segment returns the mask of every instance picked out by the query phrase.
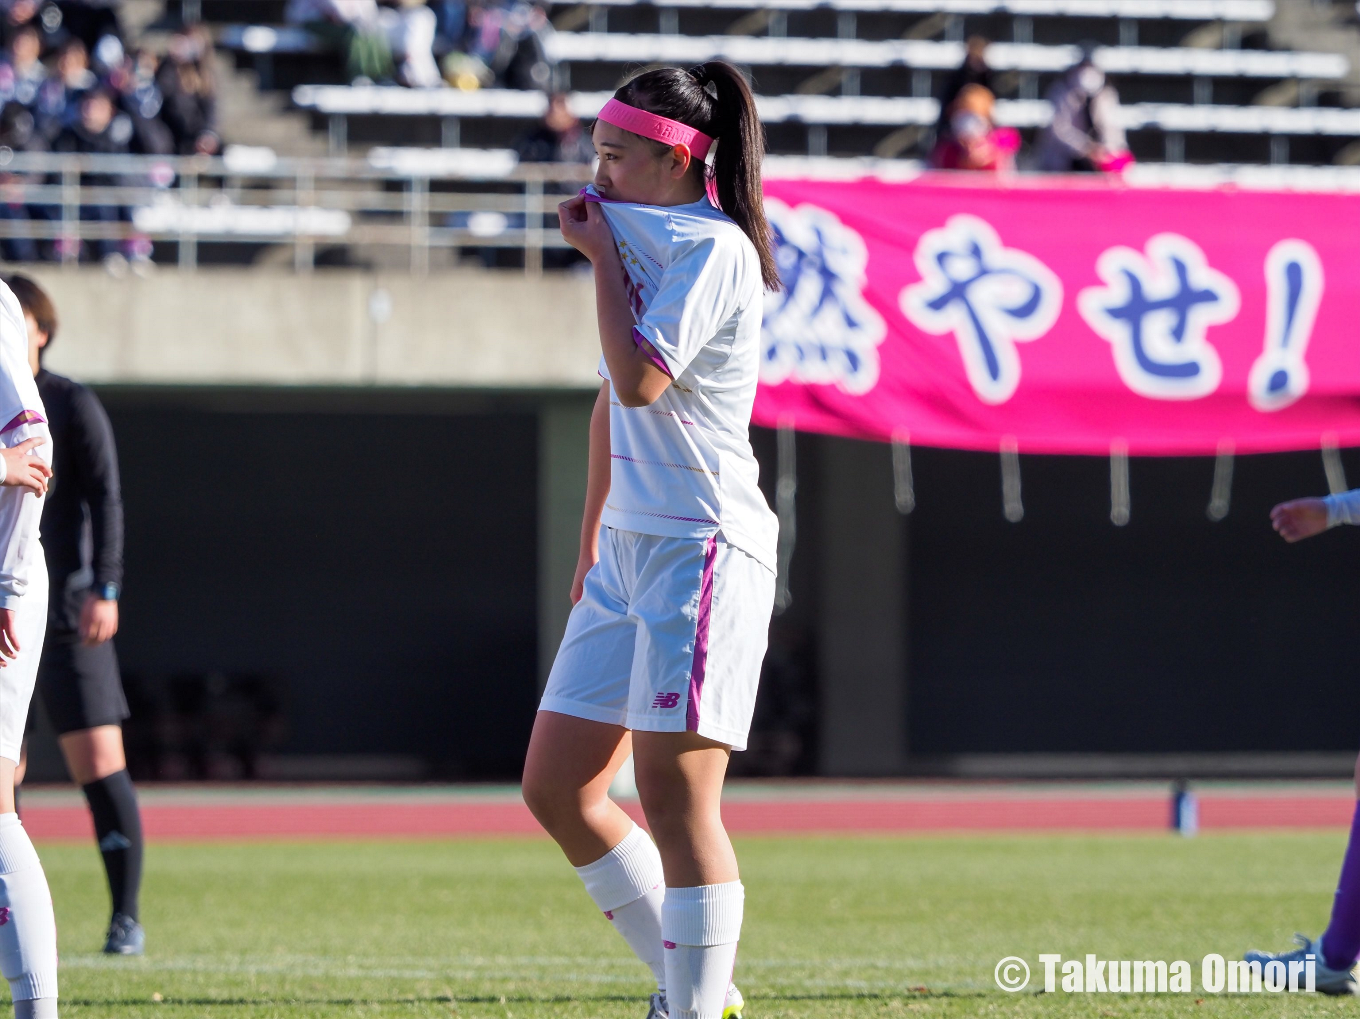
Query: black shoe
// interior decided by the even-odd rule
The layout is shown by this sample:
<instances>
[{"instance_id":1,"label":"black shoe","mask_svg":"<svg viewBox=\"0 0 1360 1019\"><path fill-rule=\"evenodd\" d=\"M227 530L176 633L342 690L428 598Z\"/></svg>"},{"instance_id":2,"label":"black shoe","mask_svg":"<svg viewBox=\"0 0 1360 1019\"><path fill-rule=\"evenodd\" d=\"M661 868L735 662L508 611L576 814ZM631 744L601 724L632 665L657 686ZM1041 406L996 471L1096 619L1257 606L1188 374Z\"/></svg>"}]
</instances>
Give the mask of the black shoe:
<instances>
[{"instance_id":1,"label":"black shoe","mask_svg":"<svg viewBox=\"0 0 1360 1019\"><path fill-rule=\"evenodd\" d=\"M144 951L145 937L144 930L137 921L123 913L115 913L110 923L103 952L107 954L142 955Z\"/></svg>"}]
</instances>

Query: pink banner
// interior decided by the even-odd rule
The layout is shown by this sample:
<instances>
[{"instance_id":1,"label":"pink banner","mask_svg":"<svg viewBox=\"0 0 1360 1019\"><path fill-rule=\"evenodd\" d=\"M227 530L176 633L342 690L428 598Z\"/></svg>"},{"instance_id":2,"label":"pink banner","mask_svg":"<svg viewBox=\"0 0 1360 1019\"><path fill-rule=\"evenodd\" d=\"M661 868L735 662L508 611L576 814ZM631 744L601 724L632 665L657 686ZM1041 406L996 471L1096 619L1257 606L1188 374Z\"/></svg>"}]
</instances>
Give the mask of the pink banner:
<instances>
[{"instance_id":1,"label":"pink banner","mask_svg":"<svg viewBox=\"0 0 1360 1019\"><path fill-rule=\"evenodd\" d=\"M900 433L916 444L990 451L1013 440L1022 453L1105 454L1120 444L1141 455L1213 454L1228 443L1239 453L1315 449L1326 442L1360 446L1360 195L1132 188L1117 181L927 175L910 182L769 180L765 192L786 291L766 297L762 372L754 422L770 427L787 420L800 429L882 440Z\"/></svg>"}]
</instances>

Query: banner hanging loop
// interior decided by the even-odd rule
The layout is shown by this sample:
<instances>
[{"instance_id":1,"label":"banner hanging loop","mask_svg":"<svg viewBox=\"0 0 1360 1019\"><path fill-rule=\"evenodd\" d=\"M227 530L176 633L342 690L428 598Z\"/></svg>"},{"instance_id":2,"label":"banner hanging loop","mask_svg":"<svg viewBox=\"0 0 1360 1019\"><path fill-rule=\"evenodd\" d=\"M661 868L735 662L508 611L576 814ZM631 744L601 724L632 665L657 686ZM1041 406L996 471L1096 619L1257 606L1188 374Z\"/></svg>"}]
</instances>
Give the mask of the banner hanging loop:
<instances>
[{"instance_id":1,"label":"banner hanging loop","mask_svg":"<svg viewBox=\"0 0 1360 1019\"><path fill-rule=\"evenodd\" d=\"M1235 446L1232 440L1225 439L1220 441L1216 458L1210 501L1206 512L1209 519L1216 523L1225 519L1229 512L1234 461Z\"/></svg>"},{"instance_id":2,"label":"banner hanging loop","mask_svg":"<svg viewBox=\"0 0 1360 1019\"><path fill-rule=\"evenodd\" d=\"M1115 526L1120 527L1127 525L1130 519L1131 509L1127 442L1122 439L1116 439L1111 444L1110 463L1111 510L1110 519Z\"/></svg>"},{"instance_id":3,"label":"banner hanging loop","mask_svg":"<svg viewBox=\"0 0 1360 1019\"><path fill-rule=\"evenodd\" d=\"M1014 436L1004 436L1000 444L1000 456L1002 483L1003 511L1006 520L1012 523L1018 523L1023 519L1024 511L1021 496L1021 486L1020 465L1018 457L1018 444Z\"/></svg>"},{"instance_id":4,"label":"banner hanging loop","mask_svg":"<svg viewBox=\"0 0 1360 1019\"><path fill-rule=\"evenodd\" d=\"M1337 435L1331 431L1323 435L1321 441L1322 457L1330 495L1338 495L1348 491L1348 487L1343 464L1340 454Z\"/></svg>"},{"instance_id":5,"label":"banner hanging loop","mask_svg":"<svg viewBox=\"0 0 1360 1019\"><path fill-rule=\"evenodd\" d=\"M910 433L906 430L898 430L892 434L891 444L893 475L894 500L898 512L903 515L909 515L916 506L911 458Z\"/></svg>"}]
</instances>

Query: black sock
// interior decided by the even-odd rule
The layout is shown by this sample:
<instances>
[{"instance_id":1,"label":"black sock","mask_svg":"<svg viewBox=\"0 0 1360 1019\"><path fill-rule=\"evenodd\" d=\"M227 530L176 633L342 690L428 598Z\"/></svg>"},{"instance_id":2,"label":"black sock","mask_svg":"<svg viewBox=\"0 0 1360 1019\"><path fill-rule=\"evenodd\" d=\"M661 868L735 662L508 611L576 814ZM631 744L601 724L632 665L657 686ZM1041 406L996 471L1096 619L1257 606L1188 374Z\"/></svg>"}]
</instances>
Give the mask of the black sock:
<instances>
[{"instance_id":1,"label":"black sock","mask_svg":"<svg viewBox=\"0 0 1360 1019\"><path fill-rule=\"evenodd\" d=\"M114 912L125 914L134 919L138 919L138 899L142 869L143 845L140 814L134 787L129 772L125 769L82 787L93 816L97 839L108 878Z\"/></svg>"}]
</instances>

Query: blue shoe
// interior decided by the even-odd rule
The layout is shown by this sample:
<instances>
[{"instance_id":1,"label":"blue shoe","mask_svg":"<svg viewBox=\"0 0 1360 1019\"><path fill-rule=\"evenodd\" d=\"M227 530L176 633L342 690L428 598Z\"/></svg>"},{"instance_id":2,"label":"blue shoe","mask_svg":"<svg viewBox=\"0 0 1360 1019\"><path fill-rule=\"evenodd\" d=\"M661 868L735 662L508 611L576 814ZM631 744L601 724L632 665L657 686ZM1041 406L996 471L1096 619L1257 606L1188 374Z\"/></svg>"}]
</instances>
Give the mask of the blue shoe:
<instances>
[{"instance_id":1,"label":"blue shoe","mask_svg":"<svg viewBox=\"0 0 1360 1019\"><path fill-rule=\"evenodd\" d=\"M1255 950L1244 953L1245 962L1258 962L1263 966L1270 961L1279 961L1287 964L1291 962L1305 962L1308 955L1314 956L1315 966L1315 987L1317 992L1332 995L1355 995L1360 992L1354 968L1343 970L1332 969L1326 965L1322 952L1322 938L1314 940L1302 934L1295 933L1294 940L1299 947L1291 951L1280 953L1272 953Z\"/></svg>"},{"instance_id":2,"label":"blue shoe","mask_svg":"<svg viewBox=\"0 0 1360 1019\"><path fill-rule=\"evenodd\" d=\"M142 955L144 951L145 937L143 928L137 921L123 913L115 913L110 923L103 952L107 954L132 955Z\"/></svg>"}]
</instances>

